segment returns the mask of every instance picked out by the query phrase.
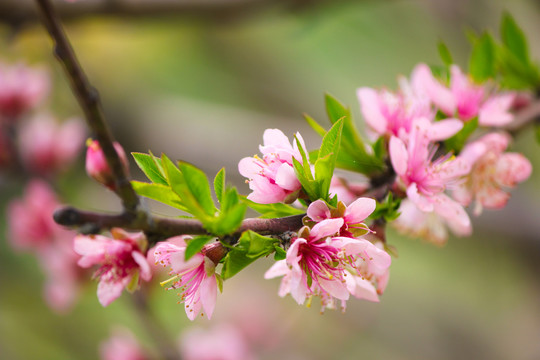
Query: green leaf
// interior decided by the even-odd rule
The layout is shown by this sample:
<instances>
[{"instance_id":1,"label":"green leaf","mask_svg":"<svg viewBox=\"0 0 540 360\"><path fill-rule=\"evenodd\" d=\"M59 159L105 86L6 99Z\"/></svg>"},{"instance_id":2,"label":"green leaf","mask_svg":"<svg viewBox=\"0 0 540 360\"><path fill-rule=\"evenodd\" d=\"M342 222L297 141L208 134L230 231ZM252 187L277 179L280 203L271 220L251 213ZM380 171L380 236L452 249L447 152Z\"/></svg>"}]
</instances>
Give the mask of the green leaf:
<instances>
[{"instance_id":1,"label":"green leaf","mask_svg":"<svg viewBox=\"0 0 540 360\"><path fill-rule=\"evenodd\" d=\"M314 131L322 137L326 134L326 130L313 119L313 118L306 114L304 114L304 117L308 123L313 129Z\"/></svg>"},{"instance_id":2,"label":"green leaf","mask_svg":"<svg viewBox=\"0 0 540 360\"><path fill-rule=\"evenodd\" d=\"M495 48L493 39L489 33L484 33L476 42L473 46L473 49L469 61L469 71L473 79L478 82L482 82L495 76Z\"/></svg>"},{"instance_id":3,"label":"green leaf","mask_svg":"<svg viewBox=\"0 0 540 360\"><path fill-rule=\"evenodd\" d=\"M282 248L279 246L275 246L275 250L274 259L275 260L277 261L286 259L286 251Z\"/></svg>"},{"instance_id":4,"label":"green leaf","mask_svg":"<svg viewBox=\"0 0 540 360\"><path fill-rule=\"evenodd\" d=\"M214 191L216 195L217 200L221 203L223 202L223 196L225 189L225 168L222 168L217 174L214 179Z\"/></svg>"},{"instance_id":5,"label":"green leaf","mask_svg":"<svg viewBox=\"0 0 540 360\"><path fill-rule=\"evenodd\" d=\"M454 63L450 52L448 48L444 42L440 41L438 44L438 51L441 58L441 59L446 66L450 66Z\"/></svg>"},{"instance_id":6,"label":"green leaf","mask_svg":"<svg viewBox=\"0 0 540 360\"><path fill-rule=\"evenodd\" d=\"M275 239L263 236L251 231L246 231L241 236L237 245L230 250L224 260L221 276L225 280L230 278L246 267L260 257L266 256L275 251L275 247L279 241Z\"/></svg>"},{"instance_id":7,"label":"green leaf","mask_svg":"<svg viewBox=\"0 0 540 360\"><path fill-rule=\"evenodd\" d=\"M136 181L132 181L131 183L136 193L139 195L155 200L183 211L187 211L187 209L182 203L182 199L168 186L163 185L154 183L153 184Z\"/></svg>"},{"instance_id":8,"label":"green leaf","mask_svg":"<svg viewBox=\"0 0 540 360\"><path fill-rule=\"evenodd\" d=\"M304 168L300 162L293 157L293 166L297 177L301 184L303 189L310 199L317 199L318 195L316 183L314 179L311 179L307 176ZM311 178L312 176L310 170L308 173Z\"/></svg>"},{"instance_id":9,"label":"green leaf","mask_svg":"<svg viewBox=\"0 0 540 360\"><path fill-rule=\"evenodd\" d=\"M183 162L179 162L179 168L183 175L185 180L185 183L191 193L209 217L210 216L214 216L217 211L213 201L209 184L208 179L204 172L193 165Z\"/></svg>"},{"instance_id":10,"label":"green leaf","mask_svg":"<svg viewBox=\"0 0 540 360\"><path fill-rule=\"evenodd\" d=\"M387 222L392 221L398 218L400 214L398 211L401 203L401 198L394 199L392 192L389 192L385 199L381 202L377 202L376 207L373 213L368 218L375 220L380 218L384 218Z\"/></svg>"},{"instance_id":11,"label":"green leaf","mask_svg":"<svg viewBox=\"0 0 540 360\"><path fill-rule=\"evenodd\" d=\"M290 216L304 214L305 212L304 210L296 208L290 205L282 203L262 204L256 203L242 196L241 200L245 203L252 209L263 215L260 218L274 218Z\"/></svg>"},{"instance_id":12,"label":"green leaf","mask_svg":"<svg viewBox=\"0 0 540 360\"><path fill-rule=\"evenodd\" d=\"M157 184L168 185L167 181L164 174L163 175L162 170L158 165L158 160L160 163L160 159L156 159L153 155L142 153L132 152L132 155L137 165L152 182Z\"/></svg>"},{"instance_id":13,"label":"green leaf","mask_svg":"<svg viewBox=\"0 0 540 360\"><path fill-rule=\"evenodd\" d=\"M335 165L335 159L332 154L329 154L323 158L318 159L315 164L315 169L316 179L318 186L318 197L326 201L329 201L329 190L332 177ZM316 199L310 199L311 200L318 200Z\"/></svg>"},{"instance_id":14,"label":"green leaf","mask_svg":"<svg viewBox=\"0 0 540 360\"><path fill-rule=\"evenodd\" d=\"M200 252L205 245L213 239L214 239L214 236L206 235L201 235L195 237L188 241L187 246L185 252L185 261L189 260L195 254Z\"/></svg>"},{"instance_id":15,"label":"green leaf","mask_svg":"<svg viewBox=\"0 0 540 360\"><path fill-rule=\"evenodd\" d=\"M334 123L331 129L327 132L323 138L319 151L318 158L322 158L330 154L334 154L334 159L337 157L339 150L344 122L344 117Z\"/></svg>"},{"instance_id":16,"label":"green leaf","mask_svg":"<svg viewBox=\"0 0 540 360\"><path fill-rule=\"evenodd\" d=\"M502 41L505 47L523 64L530 64L529 55L527 41L525 36L523 32L519 27L511 15L507 12L505 12L502 19L501 24L501 29L500 29Z\"/></svg>"},{"instance_id":17,"label":"green leaf","mask_svg":"<svg viewBox=\"0 0 540 360\"><path fill-rule=\"evenodd\" d=\"M212 219L208 221L206 228L212 233L220 236L230 234L234 232L241 226L247 207L244 203L240 203L230 208L225 212L221 212L217 217Z\"/></svg>"},{"instance_id":18,"label":"green leaf","mask_svg":"<svg viewBox=\"0 0 540 360\"><path fill-rule=\"evenodd\" d=\"M535 137L538 144L540 145L540 125L536 125L535 128Z\"/></svg>"},{"instance_id":19,"label":"green leaf","mask_svg":"<svg viewBox=\"0 0 540 360\"><path fill-rule=\"evenodd\" d=\"M445 141L445 145L448 150L453 151L457 154L461 151L465 144L469 136L475 131L478 126L478 117L464 123L464 127L456 134L450 138Z\"/></svg>"}]
</instances>

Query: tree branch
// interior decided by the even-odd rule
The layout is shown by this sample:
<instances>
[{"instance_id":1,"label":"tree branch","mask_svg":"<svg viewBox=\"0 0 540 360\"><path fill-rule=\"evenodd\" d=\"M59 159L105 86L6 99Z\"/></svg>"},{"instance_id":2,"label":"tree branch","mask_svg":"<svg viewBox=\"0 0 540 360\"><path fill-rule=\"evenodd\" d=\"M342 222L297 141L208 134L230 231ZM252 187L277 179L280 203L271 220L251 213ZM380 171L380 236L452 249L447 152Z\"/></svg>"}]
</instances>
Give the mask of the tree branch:
<instances>
[{"instance_id":1,"label":"tree branch","mask_svg":"<svg viewBox=\"0 0 540 360\"><path fill-rule=\"evenodd\" d=\"M72 89L85 115L86 121L100 145L105 155L107 162L113 173L115 178L115 187L117 195L121 198L125 211L133 216L142 216L137 211L139 204L139 199L131 185L117 153L116 152L113 145L113 138L105 122L101 104L97 90L90 84L65 34L58 17L50 1L51 0L36 0L41 11L44 24L54 42L54 53L59 61L63 66L70 81Z\"/></svg>"},{"instance_id":2,"label":"tree branch","mask_svg":"<svg viewBox=\"0 0 540 360\"><path fill-rule=\"evenodd\" d=\"M72 207L63 207L54 212L54 219L59 225L74 227L78 227L81 232L89 234L111 229L115 227L119 227L124 229L142 231L147 234L151 243L155 242L179 235L199 235L208 234L200 222L194 219L174 218L168 218L151 216L143 220L134 218L128 214L106 214L79 210ZM297 215L287 217L270 219L250 218L245 219L237 232L240 233L247 230L251 230L263 235L276 235L281 234L287 231L298 231L302 226L302 219L305 215Z\"/></svg>"}]
</instances>

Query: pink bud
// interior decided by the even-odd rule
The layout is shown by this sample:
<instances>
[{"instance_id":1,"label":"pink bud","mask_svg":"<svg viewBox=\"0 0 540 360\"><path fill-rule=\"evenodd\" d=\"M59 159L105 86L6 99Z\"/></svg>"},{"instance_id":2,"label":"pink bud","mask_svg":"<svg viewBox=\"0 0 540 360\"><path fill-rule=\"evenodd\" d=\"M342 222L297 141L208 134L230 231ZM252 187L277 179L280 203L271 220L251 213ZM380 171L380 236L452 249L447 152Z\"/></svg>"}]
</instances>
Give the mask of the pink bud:
<instances>
[{"instance_id":1,"label":"pink bud","mask_svg":"<svg viewBox=\"0 0 540 360\"><path fill-rule=\"evenodd\" d=\"M115 189L115 178L108 164L104 154L98 141L90 139L87 141L86 168L87 174L94 179L114 191ZM122 147L119 143L115 142L114 147L126 172L128 172L129 168L127 157Z\"/></svg>"}]
</instances>

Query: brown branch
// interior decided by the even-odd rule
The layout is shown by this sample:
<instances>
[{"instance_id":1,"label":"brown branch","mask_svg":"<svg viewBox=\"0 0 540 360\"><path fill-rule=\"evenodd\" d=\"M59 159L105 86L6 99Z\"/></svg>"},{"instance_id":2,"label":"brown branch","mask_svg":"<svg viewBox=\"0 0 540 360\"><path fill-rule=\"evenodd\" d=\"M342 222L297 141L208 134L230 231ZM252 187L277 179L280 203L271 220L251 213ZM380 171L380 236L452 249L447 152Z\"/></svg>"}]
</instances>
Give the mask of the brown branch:
<instances>
[{"instance_id":1,"label":"brown branch","mask_svg":"<svg viewBox=\"0 0 540 360\"><path fill-rule=\"evenodd\" d=\"M54 42L54 52L58 60L63 66L70 81L72 89L85 115L87 124L90 128L99 142L104 153L108 164L112 171L115 178L115 187L117 195L121 198L125 211L134 216L144 216L137 213L139 205L139 199L131 185L120 159L113 146L113 138L105 122L98 92L89 82L63 30L62 26L50 0L36 0L41 11L44 24Z\"/></svg>"},{"instance_id":2,"label":"brown branch","mask_svg":"<svg viewBox=\"0 0 540 360\"><path fill-rule=\"evenodd\" d=\"M537 98L521 110L517 112L513 121L509 125L505 127L505 130L509 132L513 136L514 136L525 128L531 124L536 123L540 123L540 99Z\"/></svg>"},{"instance_id":3,"label":"brown branch","mask_svg":"<svg viewBox=\"0 0 540 360\"><path fill-rule=\"evenodd\" d=\"M128 214L106 214L79 210L71 207L63 207L54 212L54 218L57 223L64 226L79 227L81 232L90 233L96 233L116 227L132 230L143 231L149 236L149 241L152 243L179 235L199 235L208 234L200 222L194 219L174 218L169 218L150 216L146 219L140 219L134 218ZM298 231L302 226L302 219L305 215L296 215L287 217L270 219L250 218L245 219L238 231L239 233L247 230L251 230L263 235L278 235L288 231Z\"/></svg>"}]
</instances>

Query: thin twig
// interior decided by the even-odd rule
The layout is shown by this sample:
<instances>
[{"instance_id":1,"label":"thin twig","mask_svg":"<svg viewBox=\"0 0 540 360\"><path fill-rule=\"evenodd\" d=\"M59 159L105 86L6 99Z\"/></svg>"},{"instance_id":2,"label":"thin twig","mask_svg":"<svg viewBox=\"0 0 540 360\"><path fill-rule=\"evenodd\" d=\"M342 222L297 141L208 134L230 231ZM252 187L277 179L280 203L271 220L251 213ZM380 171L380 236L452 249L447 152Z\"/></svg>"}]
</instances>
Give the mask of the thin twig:
<instances>
[{"instance_id":1,"label":"thin twig","mask_svg":"<svg viewBox=\"0 0 540 360\"><path fill-rule=\"evenodd\" d=\"M57 210L54 215L54 219L58 224L66 226L77 227L83 232L90 233L96 233L116 227L132 230L144 231L149 237L150 242L154 243L178 235L197 235L208 234L200 222L194 219L174 218L169 218L149 216L147 221L141 221L125 214L106 214L79 210L71 207L65 207ZM289 231L298 231L302 226L302 219L305 215L296 215L287 217L269 219L251 218L245 219L238 231L239 233L247 230L251 230L263 235L277 235Z\"/></svg>"},{"instance_id":2,"label":"thin twig","mask_svg":"<svg viewBox=\"0 0 540 360\"><path fill-rule=\"evenodd\" d=\"M115 187L117 195L121 198L125 211L133 216L137 215L137 210L139 206L139 199L131 185L117 153L116 152L113 145L113 138L104 119L102 108L97 90L90 84L66 36L59 19L50 1L51 0L36 0L41 11L44 24L54 42L54 53L66 72L70 81L72 89L84 113L88 125L91 129L103 150L108 164L112 171L115 178Z\"/></svg>"}]
</instances>

